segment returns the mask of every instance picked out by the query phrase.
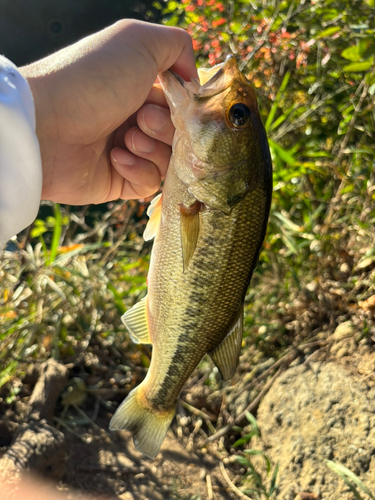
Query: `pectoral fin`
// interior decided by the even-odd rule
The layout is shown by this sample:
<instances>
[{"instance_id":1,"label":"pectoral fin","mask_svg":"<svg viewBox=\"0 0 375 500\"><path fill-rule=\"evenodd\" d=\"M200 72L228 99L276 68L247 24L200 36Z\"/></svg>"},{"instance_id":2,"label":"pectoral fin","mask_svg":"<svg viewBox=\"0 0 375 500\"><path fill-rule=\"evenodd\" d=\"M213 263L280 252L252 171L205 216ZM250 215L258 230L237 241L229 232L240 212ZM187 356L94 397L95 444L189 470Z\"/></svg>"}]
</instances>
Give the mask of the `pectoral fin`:
<instances>
[{"instance_id":1,"label":"pectoral fin","mask_svg":"<svg viewBox=\"0 0 375 500\"><path fill-rule=\"evenodd\" d=\"M201 203L197 201L194 204L186 208L183 204L179 204L180 218L181 242L182 246L183 264L184 271L185 273L196 248L199 232L199 212L201 208Z\"/></svg>"},{"instance_id":2,"label":"pectoral fin","mask_svg":"<svg viewBox=\"0 0 375 500\"><path fill-rule=\"evenodd\" d=\"M147 210L147 215L149 216L149 220L146 226L143 236L144 240L148 241L154 238L157 232L158 228L160 224L161 217L162 201L162 193L158 194L151 202Z\"/></svg>"},{"instance_id":3,"label":"pectoral fin","mask_svg":"<svg viewBox=\"0 0 375 500\"><path fill-rule=\"evenodd\" d=\"M234 376L237 367L241 349L243 329L243 306L241 306L237 319L228 334L215 350L209 353L211 358L219 370L223 380L228 380Z\"/></svg>"},{"instance_id":4,"label":"pectoral fin","mask_svg":"<svg viewBox=\"0 0 375 500\"><path fill-rule=\"evenodd\" d=\"M134 343L147 344L152 344L149 331L147 315L147 296L137 303L124 314L121 319L125 325L129 332L131 339Z\"/></svg>"}]
</instances>

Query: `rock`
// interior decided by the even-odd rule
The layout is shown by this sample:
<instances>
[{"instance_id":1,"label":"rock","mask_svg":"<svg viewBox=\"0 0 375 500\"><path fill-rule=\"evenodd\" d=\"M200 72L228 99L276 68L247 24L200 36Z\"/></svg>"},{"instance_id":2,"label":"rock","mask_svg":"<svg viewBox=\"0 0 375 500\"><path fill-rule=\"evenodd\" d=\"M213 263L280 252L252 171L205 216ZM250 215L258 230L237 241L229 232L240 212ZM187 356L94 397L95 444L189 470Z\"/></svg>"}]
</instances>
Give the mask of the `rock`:
<instances>
[{"instance_id":1,"label":"rock","mask_svg":"<svg viewBox=\"0 0 375 500\"><path fill-rule=\"evenodd\" d=\"M134 496L130 492L126 492L122 494L117 497L121 500L134 500Z\"/></svg>"},{"instance_id":2,"label":"rock","mask_svg":"<svg viewBox=\"0 0 375 500\"><path fill-rule=\"evenodd\" d=\"M354 333L354 329L353 325L351 321L347 321L338 325L336 329L332 335L331 338L336 341L344 339L344 338L352 336Z\"/></svg>"},{"instance_id":3,"label":"rock","mask_svg":"<svg viewBox=\"0 0 375 500\"><path fill-rule=\"evenodd\" d=\"M116 460L118 466L126 468L134 467L134 462L128 458L125 454L121 453L117 453L115 456L115 462Z\"/></svg>"},{"instance_id":4,"label":"rock","mask_svg":"<svg viewBox=\"0 0 375 500\"><path fill-rule=\"evenodd\" d=\"M352 337L349 337L335 343L334 342L330 350L331 353L336 355L336 357L340 358L353 354L357 349L357 344L356 340Z\"/></svg>"},{"instance_id":5,"label":"rock","mask_svg":"<svg viewBox=\"0 0 375 500\"><path fill-rule=\"evenodd\" d=\"M347 263L342 263L340 266L340 272L345 273L345 274L350 272L350 269Z\"/></svg>"},{"instance_id":6,"label":"rock","mask_svg":"<svg viewBox=\"0 0 375 500\"><path fill-rule=\"evenodd\" d=\"M311 362L311 369L306 371L306 365L294 366L279 377L259 406L257 417L258 424L263 436L264 446L273 463L279 462L279 485L278 500L288 500L291 496L290 487L293 483L294 492L308 491L325 499L351 500L353 498L343 481L326 466L327 459L340 463L356 473L370 490L375 492L375 461L373 456L375 436L375 410L374 389L340 365L334 363L320 364Z\"/></svg>"},{"instance_id":7,"label":"rock","mask_svg":"<svg viewBox=\"0 0 375 500\"><path fill-rule=\"evenodd\" d=\"M339 358L341 358L349 355L349 350L345 347L341 347L343 348L340 348L337 352L336 356Z\"/></svg>"}]
</instances>

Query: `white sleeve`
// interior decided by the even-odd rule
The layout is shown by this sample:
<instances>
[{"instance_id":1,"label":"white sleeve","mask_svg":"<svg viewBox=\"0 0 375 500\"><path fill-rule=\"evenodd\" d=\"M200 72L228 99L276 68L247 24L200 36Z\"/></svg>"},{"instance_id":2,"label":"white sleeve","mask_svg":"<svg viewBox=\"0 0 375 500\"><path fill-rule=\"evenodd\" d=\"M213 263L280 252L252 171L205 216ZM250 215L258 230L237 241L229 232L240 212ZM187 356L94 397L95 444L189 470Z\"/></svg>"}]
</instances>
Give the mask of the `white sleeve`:
<instances>
[{"instance_id":1,"label":"white sleeve","mask_svg":"<svg viewBox=\"0 0 375 500\"><path fill-rule=\"evenodd\" d=\"M37 214L41 198L42 180L42 165L39 145L35 130L35 109L31 90L26 80L18 71L15 65L0 54L0 251L9 239L33 222Z\"/></svg>"}]
</instances>

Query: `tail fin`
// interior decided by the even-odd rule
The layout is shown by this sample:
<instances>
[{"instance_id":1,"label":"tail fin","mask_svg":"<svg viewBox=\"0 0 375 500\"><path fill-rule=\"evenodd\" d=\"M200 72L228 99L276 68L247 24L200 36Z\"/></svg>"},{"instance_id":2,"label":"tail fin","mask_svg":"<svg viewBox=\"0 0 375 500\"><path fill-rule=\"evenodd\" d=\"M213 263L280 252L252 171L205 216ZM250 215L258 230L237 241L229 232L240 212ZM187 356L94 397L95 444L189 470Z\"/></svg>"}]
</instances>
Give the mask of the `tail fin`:
<instances>
[{"instance_id":1,"label":"tail fin","mask_svg":"<svg viewBox=\"0 0 375 500\"><path fill-rule=\"evenodd\" d=\"M137 449L150 458L154 458L158 453L167 431L173 419L176 410L176 406L169 410L158 411L147 405L141 392L143 387L141 385L132 390L117 410L111 420L109 426L110 430L120 430L125 429L130 430L133 434L134 443Z\"/></svg>"}]
</instances>

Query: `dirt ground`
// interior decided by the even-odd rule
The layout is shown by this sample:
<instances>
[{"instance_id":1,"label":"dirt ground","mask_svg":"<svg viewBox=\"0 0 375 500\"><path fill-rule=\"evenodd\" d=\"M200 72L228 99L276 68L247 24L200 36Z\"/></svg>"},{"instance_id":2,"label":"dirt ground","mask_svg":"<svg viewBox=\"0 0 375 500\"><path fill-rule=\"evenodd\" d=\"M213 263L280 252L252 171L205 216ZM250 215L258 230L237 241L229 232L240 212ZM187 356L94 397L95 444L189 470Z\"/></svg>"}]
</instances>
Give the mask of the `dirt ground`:
<instances>
[{"instance_id":1,"label":"dirt ground","mask_svg":"<svg viewBox=\"0 0 375 500\"><path fill-rule=\"evenodd\" d=\"M227 486L221 476L217 462L210 455L187 450L185 446L169 432L162 446L161 451L155 460L145 459L134 447L130 433L125 431L117 434L113 439L108 437L92 436L89 443L78 443L74 440L68 439L69 455L66 474L58 489L65 490L72 490L89 491L99 496L105 493L124 500L161 500L167 498L175 499L208 498L207 487L207 481L211 481L214 498L220 499L231 498L227 491ZM95 484L93 484L93 474L95 474Z\"/></svg>"},{"instance_id":2,"label":"dirt ground","mask_svg":"<svg viewBox=\"0 0 375 500\"><path fill-rule=\"evenodd\" d=\"M155 460L145 458L134 447L131 434L127 431L110 433L102 429L94 429L74 436L69 431L66 435L64 465L64 471L60 480L55 483L57 490L70 494L68 498L80 498L90 493L99 498L117 498L123 500L199 499L212 498L219 500L235 497L227 491L228 487L221 475L218 462L211 454L190 450L169 430L159 454ZM7 448L3 446L0 450L0 458Z\"/></svg>"},{"instance_id":3,"label":"dirt ground","mask_svg":"<svg viewBox=\"0 0 375 500\"><path fill-rule=\"evenodd\" d=\"M258 422L263 432L264 444L270 456L280 462L279 488L278 500L294 500L298 492L308 492L322 499L353 500L353 495L343 481L327 467L327 460L333 460L342 464L360 477L371 491L375 491L375 450L374 441L375 419L375 382L355 374L350 368L334 362L326 363L312 362L309 366L302 364L287 371L280 377L264 399L258 411ZM374 364L375 353L371 357Z\"/></svg>"},{"instance_id":4,"label":"dirt ground","mask_svg":"<svg viewBox=\"0 0 375 500\"><path fill-rule=\"evenodd\" d=\"M229 489L220 469L220 461L226 467L230 476L240 469L231 459L222 445L219 453L217 442L203 448L195 442L197 437L206 438L207 434L202 429L202 419L193 419L181 404L177 415L155 460L146 458L135 448L131 434L127 431L109 432L108 426L116 405L108 401L116 390L98 393L102 396L93 396L81 391L83 379L78 377L70 378L54 412L53 425L46 424L44 420L38 421L36 431L30 415L36 412L29 409L35 402L35 375L32 368L23 380L18 381L21 386L20 396L8 410L3 403L0 408L0 470L4 463L4 459L19 452L16 445L25 438L19 453L28 455L25 468L38 469L39 475L51 480L58 490L69 494L69 499L84 497L89 493L98 498L115 498L123 500L170 500L230 499L236 497ZM64 443L59 443L50 450L49 436L42 444L35 444L46 433L46 428L50 427L62 436ZM196 404L198 399L203 400L201 391L194 389L188 398ZM46 463L40 464L40 454L46 455ZM85 360L92 362L92 357L86 355ZM38 383L42 377L40 369ZM62 439L57 435L54 440Z\"/></svg>"},{"instance_id":5,"label":"dirt ground","mask_svg":"<svg viewBox=\"0 0 375 500\"><path fill-rule=\"evenodd\" d=\"M135 449L129 432L108 432L109 419L130 388L127 384L133 379L127 367L114 362L105 370L97 349L89 350L64 368L70 375L62 394L58 395L49 424L65 443L52 454L56 457L40 471L44 477L52 478L57 489L77 499L91 493L99 498L115 498L123 500L219 500L245 498L238 488L244 488L243 478L246 470L234 457L243 455L246 448L263 449L274 464L279 461L278 488L275 498L279 500L313 499L337 500L352 500L353 496L343 482L326 465L326 459L342 463L360 477L369 488L375 491L375 452L374 439L375 417L375 339L361 336L351 322L344 322L332 331L322 332L296 348L288 348L281 359L260 356L250 349L242 355L236 375L232 381L223 383L207 361L194 372L183 392L176 416L159 453L155 460L146 459ZM44 372L31 367L23 378L13 382L13 390L18 387L18 393L12 404L5 404L5 397L0 402L0 463L14 447L15 439L25 425L30 425L30 413L40 419L43 414L43 397L37 398L35 392ZM263 437L233 449L233 443L249 431L249 423L243 417L245 409L255 414Z\"/></svg>"}]
</instances>

